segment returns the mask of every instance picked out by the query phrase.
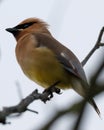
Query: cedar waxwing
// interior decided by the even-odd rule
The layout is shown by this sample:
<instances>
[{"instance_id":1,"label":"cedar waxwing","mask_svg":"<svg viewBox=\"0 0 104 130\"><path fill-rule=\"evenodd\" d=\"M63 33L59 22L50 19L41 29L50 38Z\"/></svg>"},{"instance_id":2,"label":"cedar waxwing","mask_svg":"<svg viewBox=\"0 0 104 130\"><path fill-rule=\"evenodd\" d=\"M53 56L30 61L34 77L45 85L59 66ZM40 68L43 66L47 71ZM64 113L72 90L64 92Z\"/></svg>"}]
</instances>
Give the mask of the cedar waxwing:
<instances>
[{"instance_id":1,"label":"cedar waxwing","mask_svg":"<svg viewBox=\"0 0 104 130\"><path fill-rule=\"evenodd\" d=\"M5 29L9 32L13 34L16 39L17 43L16 48L16 54L17 60L21 67L25 75L32 80L40 85L45 88L48 88L54 84L57 83L56 87L60 88L61 89L72 88L78 93L85 98L87 98L89 91L89 86L87 82L86 76L81 64L75 55L67 48L55 39L51 34L48 29L48 25L44 22L41 20L37 18L30 18L23 21L18 25L12 28ZM100 112L96 104L92 98L88 100L89 102L94 108L98 114L100 116Z\"/></svg>"}]
</instances>

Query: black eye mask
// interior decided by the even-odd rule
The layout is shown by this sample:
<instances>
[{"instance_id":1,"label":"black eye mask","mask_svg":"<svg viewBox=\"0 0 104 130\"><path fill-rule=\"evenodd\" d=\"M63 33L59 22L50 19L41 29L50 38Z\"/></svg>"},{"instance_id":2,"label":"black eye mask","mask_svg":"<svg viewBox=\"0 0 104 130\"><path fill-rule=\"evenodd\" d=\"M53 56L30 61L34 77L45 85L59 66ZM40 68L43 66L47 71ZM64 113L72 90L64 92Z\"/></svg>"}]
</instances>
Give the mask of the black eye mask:
<instances>
[{"instance_id":1,"label":"black eye mask","mask_svg":"<svg viewBox=\"0 0 104 130\"><path fill-rule=\"evenodd\" d=\"M28 22L30 23L20 24L22 25L18 25L14 28L19 29L23 29L27 28L37 22Z\"/></svg>"}]
</instances>

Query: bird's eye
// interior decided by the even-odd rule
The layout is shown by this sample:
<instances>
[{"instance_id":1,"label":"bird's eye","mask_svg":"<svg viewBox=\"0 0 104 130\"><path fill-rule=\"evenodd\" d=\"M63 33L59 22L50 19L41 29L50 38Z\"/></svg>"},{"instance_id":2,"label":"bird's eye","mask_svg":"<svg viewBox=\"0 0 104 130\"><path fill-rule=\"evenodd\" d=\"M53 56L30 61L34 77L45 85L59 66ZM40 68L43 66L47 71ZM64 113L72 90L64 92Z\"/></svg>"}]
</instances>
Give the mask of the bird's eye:
<instances>
[{"instance_id":1,"label":"bird's eye","mask_svg":"<svg viewBox=\"0 0 104 130\"><path fill-rule=\"evenodd\" d=\"M29 24L25 24L21 27L24 29L29 27L31 25Z\"/></svg>"},{"instance_id":2,"label":"bird's eye","mask_svg":"<svg viewBox=\"0 0 104 130\"><path fill-rule=\"evenodd\" d=\"M15 28L18 29L25 29L34 24L35 23L37 22L31 22L29 23L21 24L16 26Z\"/></svg>"}]
</instances>

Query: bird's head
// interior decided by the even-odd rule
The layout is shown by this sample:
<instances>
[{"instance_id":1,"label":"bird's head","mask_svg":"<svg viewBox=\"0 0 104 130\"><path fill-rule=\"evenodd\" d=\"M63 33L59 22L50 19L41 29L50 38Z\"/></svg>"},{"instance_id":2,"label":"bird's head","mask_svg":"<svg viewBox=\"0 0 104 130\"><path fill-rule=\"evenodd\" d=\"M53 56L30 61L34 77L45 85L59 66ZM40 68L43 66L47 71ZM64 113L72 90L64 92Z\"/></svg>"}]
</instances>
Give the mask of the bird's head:
<instances>
[{"instance_id":1,"label":"bird's head","mask_svg":"<svg viewBox=\"0 0 104 130\"><path fill-rule=\"evenodd\" d=\"M22 37L20 36L23 36L29 33L45 33L50 35L50 32L48 31L48 27L47 23L46 23L41 20L37 18L30 18L26 19L20 23L16 26L12 28L8 28L5 30L13 34L17 41L20 40L18 39Z\"/></svg>"}]
</instances>

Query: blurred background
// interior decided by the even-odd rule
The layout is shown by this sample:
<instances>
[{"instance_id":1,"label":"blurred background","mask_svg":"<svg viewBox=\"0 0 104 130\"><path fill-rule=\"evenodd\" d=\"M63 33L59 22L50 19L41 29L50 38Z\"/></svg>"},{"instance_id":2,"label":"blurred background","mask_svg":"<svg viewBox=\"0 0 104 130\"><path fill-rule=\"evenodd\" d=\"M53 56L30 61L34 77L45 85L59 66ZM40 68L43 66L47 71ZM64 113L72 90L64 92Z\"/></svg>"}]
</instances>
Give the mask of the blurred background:
<instances>
[{"instance_id":1,"label":"blurred background","mask_svg":"<svg viewBox=\"0 0 104 130\"><path fill-rule=\"evenodd\" d=\"M74 52L81 62L82 61L94 45L96 41L101 28L104 26L104 1L102 0L59 0L16 0L1 0L0 3L0 63L0 109L5 106L9 106L16 105L21 100L19 95L18 88L19 87L22 93L23 98L30 94L33 90L37 88L41 92L44 90L36 84L28 79L23 73L20 68L16 60L15 54L15 50L16 42L13 36L9 33L5 31L6 28L15 26L16 25L23 20L30 17L37 17L44 20L50 25L49 29L55 38ZM25 130L39 130L43 125L49 121L58 110L63 110L74 103L83 99L77 93L72 90L64 90L61 95L55 95L53 99L45 104L39 100L32 103L29 108L37 111L40 113L37 115L30 112L26 112L17 118L8 118L7 121L12 123L5 125L0 124L0 130L16 130L20 129ZM101 112L102 121L98 116L92 107L88 104L86 108L86 114L83 116L85 117L82 125L81 126L80 130L104 130L104 93L102 93L95 97L96 102ZM95 52L91 58L87 63L84 68L89 82L91 76L96 70L99 66L101 61L104 60L104 46ZM50 130L71 130L75 122L75 116L72 114L66 115L55 123ZM98 81L100 83L104 83L104 68ZM104 36L101 41L104 42Z\"/></svg>"}]
</instances>

